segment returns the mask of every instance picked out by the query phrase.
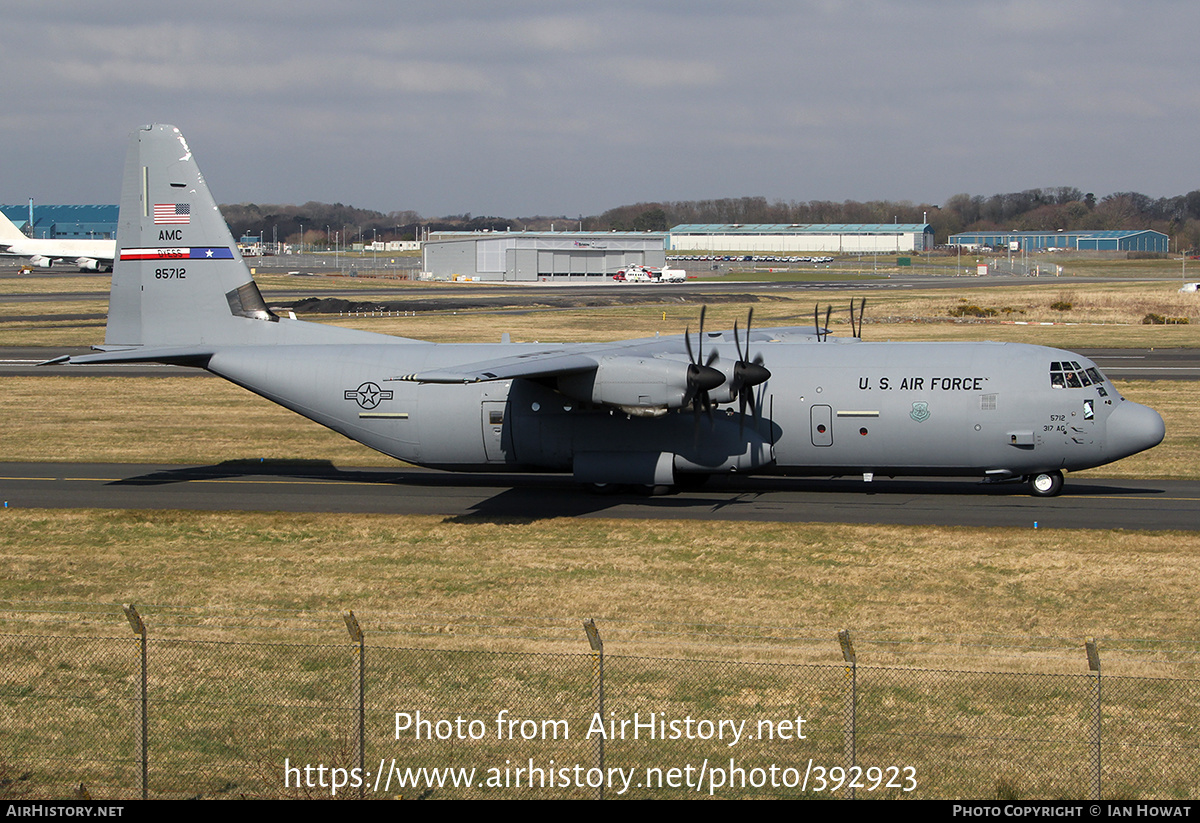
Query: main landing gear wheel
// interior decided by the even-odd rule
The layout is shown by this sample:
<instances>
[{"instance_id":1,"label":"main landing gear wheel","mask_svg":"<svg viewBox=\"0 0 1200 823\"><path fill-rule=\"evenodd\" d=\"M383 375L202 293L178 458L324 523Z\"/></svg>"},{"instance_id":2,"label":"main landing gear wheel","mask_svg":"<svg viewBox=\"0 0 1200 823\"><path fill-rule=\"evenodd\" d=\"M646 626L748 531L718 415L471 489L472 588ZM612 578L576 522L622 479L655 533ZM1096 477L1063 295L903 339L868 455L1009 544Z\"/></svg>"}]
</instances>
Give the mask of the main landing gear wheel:
<instances>
[{"instance_id":1,"label":"main landing gear wheel","mask_svg":"<svg viewBox=\"0 0 1200 823\"><path fill-rule=\"evenodd\" d=\"M1061 492L1063 485L1063 475L1061 471L1054 471L1035 474L1030 477L1030 485L1033 496L1050 497L1056 496Z\"/></svg>"}]
</instances>

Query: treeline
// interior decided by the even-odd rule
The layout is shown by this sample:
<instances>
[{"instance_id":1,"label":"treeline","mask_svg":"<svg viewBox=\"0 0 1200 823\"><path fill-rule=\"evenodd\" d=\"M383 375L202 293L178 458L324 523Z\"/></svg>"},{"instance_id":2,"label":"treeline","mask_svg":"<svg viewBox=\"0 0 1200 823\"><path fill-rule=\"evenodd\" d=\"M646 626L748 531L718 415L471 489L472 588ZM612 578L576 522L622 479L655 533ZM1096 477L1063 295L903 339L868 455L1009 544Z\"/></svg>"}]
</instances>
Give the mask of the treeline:
<instances>
[{"instance_id":1,"label":"treeline","mask_svg":"<svg viewBox=\"0 0 1200 823\"><path fill-rule=\"evenodd\" d=\"M1152 229L1161 231L1189 248L1200 247L1200 190L1177 196L1156 199L1137 192L1119 192L1100 198L1073 187L1055 187L989 196L956 194L940 205L905 201L769 201L763 196L691 201L641 203L619 207L584 221L585 227L595 230L660 230L684 223L730 223L929 223L935 231L935 243L945 243L950 235L965 231L1001 230L1046 231Z\"/></svg>"},{"instance_id":2,"label":"treeline","mask_svg":"<svg viewBox=\"0 0 1200 823\"><path fill-rule=\"evenodd\" d=\"M506 230L513 221L492 217L472 217L469 213L430 220L411 210L384 212L357 208L339 203L329 204L310 201L301 206L245 204L222 205L220 209L235 239L248 235L262 237L265 242L298 243L316 247L348 246L357 242L369 243L376 239L383 241L416 239L418 232L427 228L431 231L466 230Z\"/></svg>"},{"instance_id":3,"label":"treeline","mask_svg":"<svg viewBox=\"0 0 1200 823\"><path fill-rule=\"evenodd\" d=\"M559 217L507 218L454 215L430 219L410 210L385 213L336 204L310 202L300 206L241 204L220 207L235 236L262 235L265 240L295 243L301 239L308 245L414 239L422 230L437 231L582 229L592 231L663 231L680 224L711 223L930 223L940 245L957 232L990 230L1049 231L1154 229L1166 234L1183 249L1200 248L1200 189L1183 195L1155 199L1137 192L1118 192L1101 198L1073 187L1050 187L990 196L955 194L940 205L902 201L769 201L765 196L685 201L645 202L620 206L596 216L575 218Z\"/></svg>"}]
</instances>

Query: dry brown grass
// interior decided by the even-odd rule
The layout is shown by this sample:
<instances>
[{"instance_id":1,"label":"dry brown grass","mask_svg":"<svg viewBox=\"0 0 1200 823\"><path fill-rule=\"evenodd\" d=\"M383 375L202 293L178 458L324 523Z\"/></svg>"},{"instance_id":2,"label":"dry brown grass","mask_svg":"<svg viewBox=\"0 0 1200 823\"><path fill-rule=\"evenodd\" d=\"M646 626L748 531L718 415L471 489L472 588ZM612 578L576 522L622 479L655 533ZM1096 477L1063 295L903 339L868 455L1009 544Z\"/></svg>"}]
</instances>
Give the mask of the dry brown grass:
<instances>
[{"instance_id":1,"label":"dry brown grass","mask_svg":"<svg viewBox=\"0 0 1200 823\"><path fill-rule=\"evenodd\" d=\"M40 276L36 275L0 278L0 301L3 295L20 294L44 294L49 295L76 292L95 292L107 295L111 285L111 274L91 274L70 275Z\"/></svg>"},{"instance_id":2,"label":"dry brown grass","mask_svg":"<svg viewBox=\"0 0 1200 823\"><path fill-rule=\"evenodd\" d=\"M1160 446L1109 465L1081 473L1092 476L1117 477L1200 478L1197 456L1200 452L1200 420L1195 411L1200 401L1200 381L1132 381L1117 384L1120 392L1129 399L1154 408L1163 417L1167 431L1166 437ZM1200 527L1200 516L1196 523Z\"/></svg>"},{"instance_id":3,"label":"dry brown grass","mask_svg":"<svg viewBox=\"0 0 1200 823\"><path fill-rule=\"evenodd\" d=\"M33 315L99 314L102 321L107 312L107 300L76 300L39 303L0 303L0 319L4 320L6 325L16 322L37 322L26 319Z\"/></svg>"},{"instance_id":4,"label":"dry brown grass","mask_svg":"<svg viewBox=\"0 0 1200 823\"><path fill-rule=\"evenodd\" d=\"M129 378L66 376L62 377L4 377L0 394L0 452L8 461L31 460L210 463L230 459L286 459L295 458L326 459L342 465L396 465L395 461L224 381L209 377Z\"/></svg>"},{"instance_id":5,"label":"dry brown grass","mask_svg":"<svg viewBox=\"0 0 1200 823\"><path fill-rule=\"evenodd\" d=\"M823 290L758 293L730 303L714 302L707 311L709 328L729 328L754 305L756 326L812 324L814 304L835 306L834 334L848 331L848 306L851 298L868 297L866 337L878 340L1004 340L1066 346L1200 346L1200 297L1180 294L1175 281L1074 284L1071 279L1015 280L1013 286L977 288L972 278L961 278L962 289L894 290L884 288L838 292ZM625 305L548 311L537 307L537 290L481 284L436 284L367 278L264 275L257 278L264 291L336 290L351 296L358 290L395 289L400 297L411 288L432 289L448 296L502 295L511 311L425 312L416 317L317 318L323 322L442 342L491 342L507 331L515 340L588 341L677 333L696 325L704 294L682 294L661 289L615 292L635 301ZM22 315L106 314L106 300L57 302L57 294L107 290L107 277L0 279L0 345L78 346L101 342L103 329L57 321L21 321ZM1085 261L1088 265L1125 274L1168 270L1155 261ZM998 315L985 321L951 319L950 311L964 304L997 310ZM1191 319L1189 326L1143 326L1141 320L1150 313ZM637 305L639 295L677 295L680 303ZM45 302L4 303L4 294L43 293ZM1061 313L1049 307L1058 300L1072 303L1072 309ZM1016 326L1009 321L1079 325Z\"/></svg>"},{"instance_id":6,"label":"dry brown grass","mask_svg":"<svg viewBox=\"0 0 1200 823\"><path fill-rule=\"evenodd\" d=\"M973 289L966 282L963 290L893 291L825 291L758 294L753 302L714 303L708 306L706 322L710 329L731 328L736 320L744 327L747 310L753 305L756 327L813 325L813 307L819 304L822 323L826 304L835 307L831 323L834 335L849 333L849 300L867 297L868 305L865 338L875 340L996 340L1074 347L1200 346L1200 297L1179 294L1174 283L1111 284L1064 288L1060 283ZM694 295L677 304L588 308L572 311L531 311L527 313L498 313L479 311L400 317L321 318L327 322L384 333L447 342L494 342L506 331L517 341L591 341L679 333L689 326L696 330L703 295ZM997 310L997 316L986 320L951 317L951 310L968 303ZM1192 318L1189 326L1143 326L1142 319L1151 312L1166 316ZM1064 313L1050 307L1063 299L1074 306ZM519 291L513 302L520 306Z\"/></svg>"},{"instance_id":7,"label":"dry brown grass","mask_svg":"<svg viewBox=\"0 0 1200 823\"><path fill-rule=\"evenodd\" d=\"M1006 660L1005 667L1083 671L1082 639L1091 634L1103 639L1109 652L1107 672L1147 674L1178 667L1162 649L1182 646L1195 655L1194 615L1200 604L1200 533L1140 533L747 523L718 531L679 521L556 520L514 523L375 515L53 511L4 510L0 551L7 573L0 587L6 607L57 608L54 604L139 602L157 634L254 638L278 635L262 627L294 626L298 610L308 618L299 626L343 643L340 610L352 607L376 643L584 651L580 620L595 616L613 654L725 655L724 647L750 659L836 661L836 631L849 627L856 635L862 664L902 661L932 665L966 657ZM1157 645L1143 656L1117 650L1129 637L1152 637ZM61 613L42 618L63 631ZM119 613L111 612L110 626L123 627Z\"/></svg>"}]
</instances>

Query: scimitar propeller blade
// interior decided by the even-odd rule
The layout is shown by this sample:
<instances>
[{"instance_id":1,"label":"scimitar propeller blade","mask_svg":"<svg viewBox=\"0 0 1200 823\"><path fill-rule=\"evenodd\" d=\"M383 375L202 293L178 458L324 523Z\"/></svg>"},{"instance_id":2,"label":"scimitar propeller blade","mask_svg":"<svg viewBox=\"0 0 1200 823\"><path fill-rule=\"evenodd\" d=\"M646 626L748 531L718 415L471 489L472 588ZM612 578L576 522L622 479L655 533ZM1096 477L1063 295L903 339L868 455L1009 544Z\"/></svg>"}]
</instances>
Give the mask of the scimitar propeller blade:
<instances>
[{"instance_id":1,"label":"scimitar propeller blade","mask_svg":"<svg viewBox=\"0 0 1200 823\"><path fill-rule=\"evenodd\" d=\"M753 314L752 307L749 311L746 330L746 353L742 352L736 320L734 327L735 347L739 358L734 367L734 384L739 400L739 434L743 432L746 405L749 403L754 411L756 427L759 421L759 406L754 402L753 387L767 381L771 376L770 371L763 365L764 360L761 354L755 356L753 360L748 360Z\"/></svg>"}]
</instances>

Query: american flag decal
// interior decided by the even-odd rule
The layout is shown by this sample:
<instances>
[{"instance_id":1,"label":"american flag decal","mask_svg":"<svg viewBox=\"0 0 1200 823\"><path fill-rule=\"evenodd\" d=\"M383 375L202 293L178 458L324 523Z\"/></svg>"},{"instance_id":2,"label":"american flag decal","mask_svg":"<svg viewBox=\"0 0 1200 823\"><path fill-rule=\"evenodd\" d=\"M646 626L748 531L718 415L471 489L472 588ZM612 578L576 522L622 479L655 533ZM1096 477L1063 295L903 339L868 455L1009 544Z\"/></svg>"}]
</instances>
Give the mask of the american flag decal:
<instances>
[{"instance_id":1,"label":"american flag decal","mask_svg":"<svg viewBox=\"0 0 1200 823\"><path fill-rule=\"evenodd\" d=\"M153 208L153 221L155 225L168 224L188 224L190 220L190 204L186 203L178 204L155 204Z\"/></svg>"}]
</instances>

